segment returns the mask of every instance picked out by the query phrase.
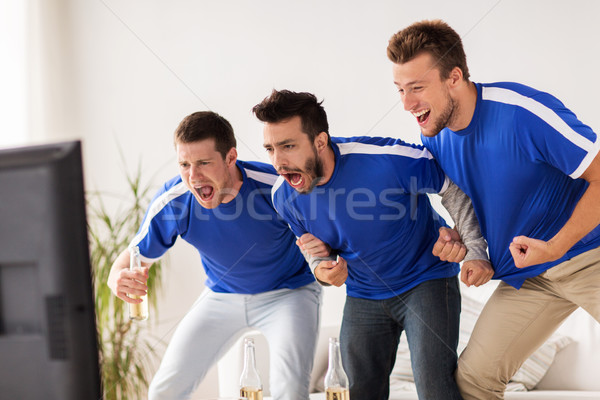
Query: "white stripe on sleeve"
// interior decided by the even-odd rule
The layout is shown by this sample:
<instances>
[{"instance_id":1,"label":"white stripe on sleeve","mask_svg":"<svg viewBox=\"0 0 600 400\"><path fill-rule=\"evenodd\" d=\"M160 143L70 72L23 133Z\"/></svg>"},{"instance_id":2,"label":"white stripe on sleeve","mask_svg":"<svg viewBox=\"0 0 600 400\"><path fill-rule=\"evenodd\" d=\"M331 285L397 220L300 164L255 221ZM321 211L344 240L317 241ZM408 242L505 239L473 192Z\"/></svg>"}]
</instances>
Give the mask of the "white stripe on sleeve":
<instances>
[{"instance_id":1,"label":"white stripe on sleeve","mask_svg":"<svg viewBox=\"0 0 600 400\"><path fill-rule=\"evenodd\" d=\"M537 116L561 134L561 135L574 144L587 152L591 152L595 144L585 137L575 131L551 109L539 102L530 98L508 89L493 87L484 87L482 91L482 99L489 100L519 106L529 111Z\"/></svg>"},{"instance_id":2,"label":"white stripe on sleeve","mask_svg":"<svg viewBox=\"0 0 600 400\"><path fill-rule=\"evenodd\" d=\"M600 141L597 137L595 144L575 131L551 109L539 102L508 89L493 87L484 87L482 90L482 99L489 100L519 106L531 112L547 123L569 141L584 150L587 154L580 164L570 176L571 178L576 179L580 177L590 165L600 149Z\"/></svg>"},{"instance_id":3,"label":"white stripe on sleeve","mask_svg":"<svg viewBox=\"0 0 600 400\"><path fill-rule=\"evenodd\" d=\"M285 179L281 176L279 176L276 180L272 187L271 194L271 198L273 206L277 212L277 209L275 205L274 196L275 193L279 188L285 181Z\"/></svg>"},{"instance_id":4,"label":"white stripe on sleeve","mask_svg":"<svg viewBox=\"0 0 600 400\"><path fill-rule=\"evenodd\" d=\"M592 148L587 154L582 161L579 166L574 172L569 175L571 178L576 179L580 177L587 169L595 158L598 153L600 149L600 140L597 139Z\"/></svg>"},{"instance_id":5,"label":"white stripe on sleeve","mask_svg":"<svg viewBox=\"0 0 600 400\"><path fill-rule=\"evenodd\" d=\"M400 144L379 146L379 145L356 142L347 142L345 143L336 143L339 148L341 155L356 153L363 154L383 154L398 155L417 159L418 158L423 158L432 159L433 157L429 151L425 148L420 149Z\"/></svg>"},{"instance_id":6,"label":"white stripe on sleeve","mask_svg":"<svg viewBox=\"0 0 600 400\"><path fill-rule=\"evenodd\" d=\"M245 168L244 168L246 175L250 178L263 183L271 186L274 184L278 177L278 175L276 175L264 172L257 171Z\"/></svg>"},{"instance_id":7,"label":"white stripe on sleeve","mask_svg":"<svg viewBox=\"0 0 600 400\"><path fill-rule=\"evenodd\" d=\"M130 243L129 247L138 245L141 241L148 233L150 224L153 218L172 200L180 196L188 191L188 189L183 182L180 182L154 200L150 206L146 217L139 232ZM144 261L151 261L153 260L143 257Z\"/></svg>"}]
</instances>

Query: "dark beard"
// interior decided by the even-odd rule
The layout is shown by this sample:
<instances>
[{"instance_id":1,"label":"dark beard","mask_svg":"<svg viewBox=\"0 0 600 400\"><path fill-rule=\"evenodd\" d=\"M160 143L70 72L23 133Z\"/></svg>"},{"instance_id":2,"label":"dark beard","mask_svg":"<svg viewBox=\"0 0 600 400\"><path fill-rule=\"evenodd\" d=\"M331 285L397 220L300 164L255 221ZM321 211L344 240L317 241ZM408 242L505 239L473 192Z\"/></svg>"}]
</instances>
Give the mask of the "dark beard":
<instances>
[{"instance_id":1,"label":"dark beard","mask_svg":"<svg viewBox=\"0 0 600 400\"><path fill-rule=\"evenodd\" d=\"M318 155L316 149L313 145L314 157L308 160L305 165L304 170L307 175L311 177L311 184L307 191L302 193L310 193L317 185L323 178L323 164Z\"/></svg>"}]
</instances>

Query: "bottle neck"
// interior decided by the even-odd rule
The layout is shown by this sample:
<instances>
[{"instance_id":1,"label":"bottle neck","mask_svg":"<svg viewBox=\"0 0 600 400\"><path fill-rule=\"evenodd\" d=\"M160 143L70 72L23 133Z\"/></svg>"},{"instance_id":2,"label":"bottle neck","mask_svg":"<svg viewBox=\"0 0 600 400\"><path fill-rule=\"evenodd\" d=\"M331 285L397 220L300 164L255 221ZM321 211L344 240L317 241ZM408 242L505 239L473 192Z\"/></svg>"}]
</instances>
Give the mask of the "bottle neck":
<instances>
[{"instance_id":1,"label":"bottle neck","mask_svg":"<svg viewBox=\"0 0 600 400\"><path fill-rule=\"evenodd\" d=\"M342 369L341 353L340 348L339 341L335 340L330 340L329 347L329 369L338 370Z\"/></svg>"},{"instance_id":2,"label":"bottle neck","mask_svg":"<svg viewBox=\"0 0 600 400\"><path fill-rule=\"evenodd\" d=\"M349 389L349 383L348 378L343 368L341 354L340 345L337 338L330 338L329 343L329 364L327 372L325 376L324 384L326 390Z\"/></svg>"},{"instance_id":3,"label":"bottle neck","mask_svg":"<svg viewBox=\"0 0 600 400\"><path fill-rule=\"evenodd\" d=\"M248 343L248 341L245 345L244 370L252 369L255 370L256 368L255 351L254 344L252 343Z\"/></svg>"}]
</instances>

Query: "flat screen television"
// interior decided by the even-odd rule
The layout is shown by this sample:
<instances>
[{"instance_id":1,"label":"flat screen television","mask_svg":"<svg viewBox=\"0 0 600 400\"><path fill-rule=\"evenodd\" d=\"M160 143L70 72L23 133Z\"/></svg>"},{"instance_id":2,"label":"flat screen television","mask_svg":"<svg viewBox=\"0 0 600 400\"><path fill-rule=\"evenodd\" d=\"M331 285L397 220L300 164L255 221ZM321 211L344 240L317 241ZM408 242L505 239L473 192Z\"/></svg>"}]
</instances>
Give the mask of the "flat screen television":
<instances>
[{"instance_id":1,"label":"flat screen television","mask_svg":"<svg viewBox=\"0 0 600 400\"><path fill-rule=\"evenodd\" d=\"M0 399L70 400L101 399L101 382L87 231L80 141L60 143L0 150Z\"/></svg>"}]
</instances>

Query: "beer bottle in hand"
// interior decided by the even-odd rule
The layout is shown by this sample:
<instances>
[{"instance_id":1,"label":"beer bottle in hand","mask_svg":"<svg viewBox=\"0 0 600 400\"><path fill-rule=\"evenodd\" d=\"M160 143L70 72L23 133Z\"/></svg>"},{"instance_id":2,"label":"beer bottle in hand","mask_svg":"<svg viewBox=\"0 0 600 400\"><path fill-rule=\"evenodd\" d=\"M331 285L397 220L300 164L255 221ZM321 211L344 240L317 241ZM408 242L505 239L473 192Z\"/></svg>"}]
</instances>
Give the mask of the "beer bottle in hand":
<instances>
[{"instance_id":1,"label":"beer bottle in hand","mask_svg":"<svg viewBox=\"0 0 600 400\"><path fill-rule=\"evenodd\" d=\"M142 303L133 304L129 303L129 318L135 320L141 321L147 319L149 314L148 307L148 303L147 294L142 296L130 295L131 298L138 299L142 299ZM139 247L138 246L134 246L129 249L130 253L130 270L142 269L141 263Z\"/></svg>"}]
</instances>

